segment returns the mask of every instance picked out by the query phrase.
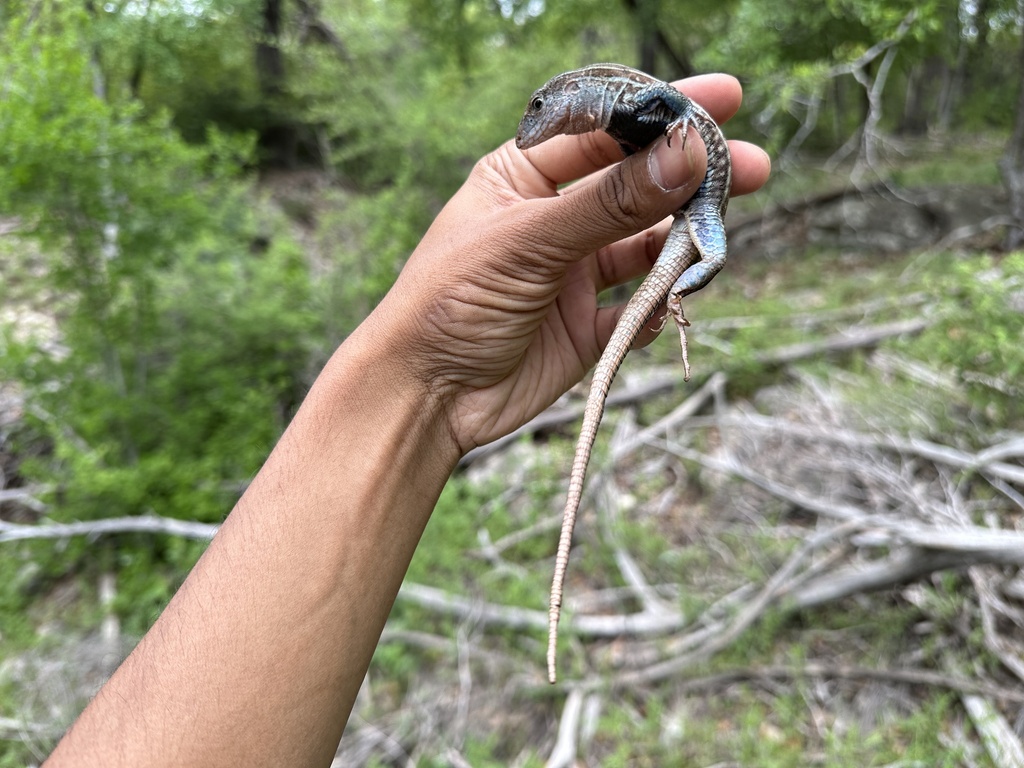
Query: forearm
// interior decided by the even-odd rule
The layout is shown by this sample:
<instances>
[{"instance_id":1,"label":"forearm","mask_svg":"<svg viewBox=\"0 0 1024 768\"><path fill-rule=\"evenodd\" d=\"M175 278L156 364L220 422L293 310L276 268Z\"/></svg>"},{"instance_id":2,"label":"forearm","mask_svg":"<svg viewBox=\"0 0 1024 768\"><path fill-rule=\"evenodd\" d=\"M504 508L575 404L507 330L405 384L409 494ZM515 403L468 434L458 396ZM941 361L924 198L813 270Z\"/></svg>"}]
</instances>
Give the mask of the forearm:
<instances>
[{"instance_id":1,"label":"forearm","mask_svg":"<svg viewBox=\"0 0 1024 768\"><path fill-rule=\"evenodd\" d=\"M458 454L440 412L407 376L381 365L395 354L376 354L370 331L363 330L343 345L321 375L280 443L158 622L85 713L51 758L51 765L83 760L102 765L324 765L330 760L420 534Z\"/></svg>"}]
</instances>

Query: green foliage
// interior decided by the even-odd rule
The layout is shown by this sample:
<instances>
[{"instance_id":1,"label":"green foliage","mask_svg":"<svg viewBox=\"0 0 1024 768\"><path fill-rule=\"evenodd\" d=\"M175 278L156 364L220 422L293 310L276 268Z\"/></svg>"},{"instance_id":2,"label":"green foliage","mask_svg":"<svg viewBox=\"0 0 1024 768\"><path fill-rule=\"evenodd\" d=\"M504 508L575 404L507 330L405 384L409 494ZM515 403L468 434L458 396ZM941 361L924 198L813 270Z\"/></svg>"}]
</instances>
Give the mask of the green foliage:
<instances>
[{"instance_id":1,"label":"green foliage","mask_svg":"<svg viewBox=\"0 0 1024 768\"><path fill-rule=\"evenodd\" d=\"M1020 425L1024 417L1019 383L1024 373L1024 351L1020 342L1024 335L1024 313L1021 306L1024 293L1024 252L1007 255L999 264L987 256L952 259L948 273L930 276L930 290L943 299L943 320L929 329L914 346L942 368L952 369L960 377L979 416L990 424L1004 426Z\"/></svg>"},{"instance_id":2,"label":"green foliage","mask_svg":"<svg viewBox=\"0 0 1024 768\"><path fill-rule=\"evenodd\" d=\"M409 581L435 585L448 590L459 591L461 585L473 584L484 590L484 596L504 603L541 606L548 576L533 572L495 573L492 565L483 558L470 554L480 549L479 530L485 529L490 540L494 541L535 521L531 519L513 521L507 508L489 501L496 490L477 487L463 478L454 477L447 484L424 532L407 574ZM552 541L538 536L536 541L504 552L503 557L512 565L532 566L538 560L550 556L553 546Z\"/></svg>"},{"instance_id":3,"label":"green foliage","mask_svg":"<svg viewBox=\"0 0 1024 768\"><path fill-rule=\"evenodd\" d=\"M56 3L35 16L15 17L5 27L12 41L0 54L7 85L0 107L0 208L21 219L23 236L40 242L46 270L32 277L26 270L22 292L59 296L58 338L25 338L9 328L2 333L4 379L21 381L27 403L26 428L17 440L27 458L19 469L25 481L50 488L51 518L76 520L150 513L217 522L227 511L241 483L256 471L300 399L308 378L307 366L322 327L303 254L274 220L259 208L238 170L251 162L252 141L211 131L203 145L187 145L163 115L148 117L132 102L119 102L95 87L99 63L92 57L98 29L84 13ZM118 565L131 575L122 600L143 625L170 594L178 577L196 558L200 546L175 542L142 546L138 540ZM62 569L88 552L79 541L61 555ZM161 562L173 562L178 570L163 574Z\"/></svg>"},{"instance_id":4,"label":"green foliage","mask_svg":"<svg viewBox=\"0 0 1024 768\"><path fill-rule=\"evenodd\" d=\"M149 114L169 112L177 129L191 142L203 142L210 124L230 132L259 131L271 119L270 106L263 102L253 64L252 43L258 37L261 0L207 0L201 3L191 3L174 12L158 3L103 4L96 17L96 35L102 49L102 66L110 94L116 98L137 98Z\"/></svg>"}]
</instances>

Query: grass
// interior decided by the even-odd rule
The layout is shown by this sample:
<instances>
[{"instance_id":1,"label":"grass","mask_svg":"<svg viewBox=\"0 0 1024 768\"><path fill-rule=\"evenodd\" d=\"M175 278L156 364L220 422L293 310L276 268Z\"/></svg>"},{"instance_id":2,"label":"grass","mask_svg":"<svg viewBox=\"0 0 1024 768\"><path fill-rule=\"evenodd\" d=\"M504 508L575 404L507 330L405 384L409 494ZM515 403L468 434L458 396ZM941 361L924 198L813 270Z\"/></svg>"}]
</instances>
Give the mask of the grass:
<instances>
[{"instance_id":1,"label":"grass","mask_svg":"<svg viewBox=\"0 0 1024 768\"><path fill-rule=\"evenodd\" d=\"M600 765L626 768L669 765L748 765L763 768L803 768L811 764L829 767L915 765L942 768L963 765L961 750L951 744L950 728L960 722L954 702L946 695L929 696L916 711L902 716L890 710L878 711L861 723L824 721L817 702L821 697L820 687L806 681L777 696L747 685L738 685L721 695L662 701L652 697L643 701L616 702L602 717L597 746Z\"/></svg>"}]
</instances>

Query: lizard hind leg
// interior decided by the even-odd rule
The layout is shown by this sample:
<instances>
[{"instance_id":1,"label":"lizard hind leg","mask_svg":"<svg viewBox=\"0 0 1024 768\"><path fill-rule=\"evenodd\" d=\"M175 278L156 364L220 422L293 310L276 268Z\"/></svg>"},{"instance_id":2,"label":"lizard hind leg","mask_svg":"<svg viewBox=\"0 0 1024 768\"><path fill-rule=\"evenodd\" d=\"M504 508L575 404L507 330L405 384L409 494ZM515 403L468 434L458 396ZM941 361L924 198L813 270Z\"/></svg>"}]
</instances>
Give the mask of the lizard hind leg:
<instances>
[{"instance_id":1,"label":"lizard hind leg","mask_svg":"<svg viewBox=\"0 0 1024 768\"><path fill-rule=\"evenodd\" d=\"M669 308L676 316L682 298L703 288L715 277L725 264L727 255L725 230L720 212L708 201L692 201L684 214L686 228L693 245L699 253L699 260L689 266L674 283L669 293ZM680 310L677 320L682 317Z\"/></svg>"},{"instance_id":2,"label":"lizard hind leg","mask_svg":"<svg viewBox=\"0 0 1024 768\"><path fill-rule=\"evenodd\" d=\"M699 254L699 260L690 264L674 283L669 292L667 303L668 312L674 319L680 334L681 355L684 366L684 380L689 380L690 374L686 329L690 324L684 315L681 300L707 285L724 266L727 254L725 232L720 213L708 200L693 202L686 210L683 216L689 241L688 247Z\"/></svg>"}]
</instances>

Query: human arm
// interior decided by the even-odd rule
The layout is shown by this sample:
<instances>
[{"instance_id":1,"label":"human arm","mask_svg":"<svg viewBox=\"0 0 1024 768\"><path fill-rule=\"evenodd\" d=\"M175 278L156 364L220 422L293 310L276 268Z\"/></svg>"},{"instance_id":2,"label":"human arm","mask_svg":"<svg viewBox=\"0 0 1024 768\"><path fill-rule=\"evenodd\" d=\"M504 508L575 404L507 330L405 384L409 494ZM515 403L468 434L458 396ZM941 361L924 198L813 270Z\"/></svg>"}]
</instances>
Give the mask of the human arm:
<instances>
[{"instance_id":1,"label":"human arm","mask_svg":"<svg viewBox=\"0 0 1024 768\"><path fill-rule=\"evenodd\" d=\"M705 170L701 142L692 136L684 153L662 142L621 162L616 143L601 134L553 140L524 154L508 143L478 163L467 182L438 216L387 297L332 357L273 453L161 617L60 744L47 765L328 765L416 544L448 475L463 452L505 434L543 410L595 362L622 309L596 306L598 292L644 273L659 253L670 215L697 189ZM692 79L686 90L721 121L738 108L740 87L729 77ZM767 159L754 147L734 143L734 194L753 190L767 178ZM560 195L561 183L583 179Z\"/></svg>"}]
</instances>

